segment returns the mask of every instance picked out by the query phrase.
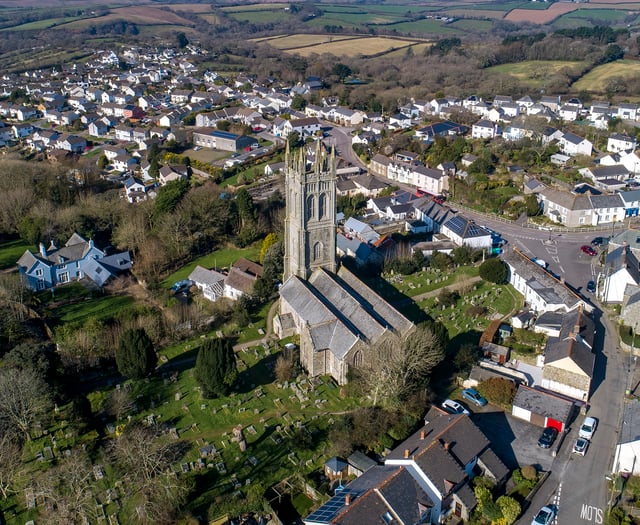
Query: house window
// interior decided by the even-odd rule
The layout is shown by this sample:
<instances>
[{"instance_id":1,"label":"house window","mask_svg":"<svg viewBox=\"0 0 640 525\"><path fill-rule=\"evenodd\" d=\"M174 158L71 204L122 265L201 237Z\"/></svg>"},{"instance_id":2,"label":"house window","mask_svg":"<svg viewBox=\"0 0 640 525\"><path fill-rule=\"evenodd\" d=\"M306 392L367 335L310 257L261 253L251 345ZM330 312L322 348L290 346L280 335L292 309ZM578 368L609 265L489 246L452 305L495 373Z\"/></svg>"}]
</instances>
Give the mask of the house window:
<instances>
[{"instance_id":1,"label":"house window","mask_svg":"<svg viewBox=\"0 0 640 525\"><path fill-rule=\"evenodd\" d=\"M69 274L68 272L64 272L60 274L59 275L59 282L62 283L68 283L69 281Z\"/></svg>"},{"instance_id":2,"label":"house window","mask_svg":"<svg viewBox=\"0 0 640 525\"><path fill-rule=\"evenodd\" d=\"M394 518L389 512L385 512L381 517L384 521L387 524L392 523L390 522L394 521Z\"/></svg>"},{"instance_id":3,"label":"house window","mask_svg":"<svg viewBox=\"0 0 640 525\"><path fill-rule=\"evenodd\" d=\"M40 267L39 269L36 269L35 274L35 275L40 277L41 276L43 275L43 271Z\"/></svg>"},{"instance_id":4,"label":"house window","mask_svg":"<svg viewBox=\"0 0 640 525\"><path fill-rule=\"evenodd\" d=\"M59 269L66 269L66 264L64 263L59 265Z\"/></svg>"}]
</instances>

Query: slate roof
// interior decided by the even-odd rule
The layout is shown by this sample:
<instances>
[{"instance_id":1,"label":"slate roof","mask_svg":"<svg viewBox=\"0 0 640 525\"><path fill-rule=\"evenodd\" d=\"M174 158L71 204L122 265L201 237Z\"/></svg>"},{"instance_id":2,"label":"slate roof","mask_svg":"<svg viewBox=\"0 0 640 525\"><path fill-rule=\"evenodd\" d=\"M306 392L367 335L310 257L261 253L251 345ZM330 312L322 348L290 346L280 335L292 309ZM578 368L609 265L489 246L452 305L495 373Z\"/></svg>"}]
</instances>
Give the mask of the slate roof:
<instances>
[{"instance_id":1,"label":"slate roof","mask_svg":"<svg viewBox=\"0 0 640 525\"><path fill-rule=\"evenodd\" d=\"M540 414L562 422L567 423L572 413L573 409L574 403L549 392L538 389L531 388L524 385L520 385L513 402L513 406L522 408L530 411L535 414Z\"/></svg>"},{"instance_id":2,"label":"slate roof","mask_svg":"<svg viewBox=\"0 0 640 525\"><path fill-rule=\"evenodd\" d=\"M189 275L189 279L197 283L205 285L212 285L220 282L225 280L226 276L216 271L207 269L199 265L194 268L194 269Z\"/></svg>"},{"instance_id":3,"label":"slate roof","mask_svg":"<svg viewBox=\"0 0 640 525\"><path fill-rule=\"evenodd\" d=\"M605 268L611 268L611 273L615 273L625 268L636 284L640 284L640 264L635 252L628 246L620 246L608 252L605 262Z\"/></svg>"},{"instance_id":4,"label":"slate roof","mask_svg":"<svg viewBox=\"0 0 640 525\"><path fill-rule=\"evenodd\" d=\"M341 360L359 340L375 341L388 330L393 330L405 335L411 328L413 324L388 303L364 284L345 268L341 267L337 275L331 274L323 269L316 269L306 283L296 276L290 277L280 289L280 295L308 325L316 350L328 349Z\"/></svg>"},{"instance_id":5,"label":"slate roof","mask_svg":"<svg viewBox=\"0 0 640 525\"><path fill-rule=\"evenodd\" d=\"M457 215L449 220L443 226L449 229L449 230L463 239L490 236L490 233L473 221L461 215Z\"/></svg>"},{"instance_id":6,"label":"slate roof","mask_svg":"<svg viewBox=\"0 0 640 525\"><path fill-rule=\"evenodd\" d=\"M616 179L620 177L624 178L628 178L629 172L627 168L624 165L616 164L610 166L606 165L602 165L594 167L589 169L594 179Z\"/></svg>"},{"instance_id":7,"label":"slate roof","mask_svg":"<svg viewBox=\"0 0 640 525\"><path fill-rule=\"evenodd\" d=\"M585 140L587 140L579 136L569 132L563 134L563 140L576 145L579 144Z\"/></svg>"},{"instance_id":8,"label":"slate roof","mask_svg":"<svg viewBox=\"0 0 640 525\"><path fill-rule=\"evenodd\" d=\"M592 351L595 330L595 326L592 318L584 313L581 308L571 312L566 313L563 317L559 336L549 338L544 351L545 359L545 366L569 358L588 376L592 378L595 362L595 356Z\"/></svg>"},{"instance_id":9,"label":"slate roof","mask_svg":"<svg viewBox=\"0 0 640 525\"><path fill-rule=\"evenodd\" d=\"M359 451L354 451L347 459L348 463L356 468L361 471L364 472L379 464L374 460L367 456L363 453Z\"/></svg>"},{"instance_id":10,"label":"slate roof","mask_svg":"<svg viewBox=\"0 0 640 525\"><path fill-rule=\"evenodd\" d=\"M547 329L560 331L564 315L560 312L553 312L549 311L541 314L536 320L535 325L538 326L547 328Z\"/></svg>"},{"instance_id":11,"label":"slate roof","mask_svg":"<svg viewBox=\"0 0 640 525\"><path fill-rule=\"evenodd\" d=\"M229 272L225 280L225 285L231 288L239 291L249 296L253 291L253 289L257 276L244 272L235 267L232 267Z\"/></svg>"},{"instance_id":12,"label":"slate roof","mask_svg":"<svg viewBox=\"0 0 640 525\"><path fill-rule=\"evenodd\" d=\"M635 442L640 440L640 401L634 399L626 402L624 407L622 427L618 440L618 444L630 443Z\"/></svg>"}]
</instances>

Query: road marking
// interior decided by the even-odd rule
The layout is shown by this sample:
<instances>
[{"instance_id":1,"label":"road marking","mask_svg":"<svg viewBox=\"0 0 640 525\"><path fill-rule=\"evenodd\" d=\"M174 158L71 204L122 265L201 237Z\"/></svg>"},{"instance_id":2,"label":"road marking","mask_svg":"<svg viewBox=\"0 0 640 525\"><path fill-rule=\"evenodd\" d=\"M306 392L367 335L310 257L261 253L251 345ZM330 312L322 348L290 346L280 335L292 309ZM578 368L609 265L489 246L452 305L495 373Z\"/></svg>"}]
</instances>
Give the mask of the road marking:
<instances>
[{"instance_id":1,"label":"road marking","mask_svg":"<svg viewBox=\"0 0 640 525\"><path fill-rule=\"evenodd\" d=\"M581 509L580 518L589 522L593 522L597 525L601 525L603 522L603 512L600 508L587 504L583 504Z\"/></svg>"},{"instance_id":2,"label":"road marking","mask_svg":"<svg viewBox=\"0 0 640 525\"><path fill-rule=\"evenodd\" d=\"M559 265L559 270L560 268L561 273L565 273L565 271L562 265Z\"/></svg>"},{"instance_id":3,"label":"road marking","mask_svg":"<svg viewBox=\"0 0 640 525\"><path fill-rule=\"evenodd\" d=\"M561 495L562 487L562 481L558 486L558 487L557 491L553 499L553 504L555 505L556 511L554 518L553 523L558 523L558 513Z\"/></svg>"},{"instance_id":4,"label":"road marking","mask_svg":"<svg viewBox=\"0 0 640 525\"><path fill-rule=\"evenodd\" d=\"M557 263L559 263L560 262L559 257L560 256L554 255L552 258L553 261Z\"/></svg>"}]
</instances>

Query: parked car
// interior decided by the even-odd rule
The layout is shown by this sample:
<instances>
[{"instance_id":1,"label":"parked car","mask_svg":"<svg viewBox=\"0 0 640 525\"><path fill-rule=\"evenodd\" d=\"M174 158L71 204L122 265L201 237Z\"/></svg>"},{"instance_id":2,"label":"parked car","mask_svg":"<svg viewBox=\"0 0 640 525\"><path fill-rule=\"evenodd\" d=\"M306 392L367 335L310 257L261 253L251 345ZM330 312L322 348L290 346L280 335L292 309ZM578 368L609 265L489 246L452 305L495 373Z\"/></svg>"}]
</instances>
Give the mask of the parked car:
<instances>
[{"instance_id":1,"label":"parked car","mask_svg":"<svg viewBox=\"0 0 640 525\"><path fill-rule=\"evenodd\" d=\"M174 284L171 289L175 294L184 292L188 290L194 284L192 280L186 279L179 281Z\"/></svg>"},{"instance_id":2,"label":"parked car","mask_svg":"<svg viewBox=\"0 0 640 525\"><path fill-rule=\"evenodd\" d=\"M586 290L590 293L594 293L596 292L596 288L595 283L593 280L590 280L587 284Z\"/></svg>"},{"instance_id":3,"label":"parked car","mask_svg":"<svg viewBox=\"0 0 640 525\"><path fill-rule=\"evenodd\" d=\"M446 399L441 405L443 409L452 414L464 414L469 415L469 411L458 402L450 399Z\"/></svg>"},{"instance_id":4,"label":"parked car","mask_svg":"<svg viewBox=\"0 0 640 525\"><path fill-rule=\"evenodd\" d=\"M583 456L585 456L589 443L587 439L579 437L575 442L573 446L572 453Z\"/></svg>"},{"instance_id":5,"label":"parked car","mask_svg":"<svg viewBox=\"0 0 640 525\"><path fill-rule=\"evenodd\" d=\"M547 525L551 524L555 517L556 511L554 507L550 505L541 508L536 515L530 525Z\"/></svg>"},{"instance_id":6,"label":"parked car","mask_svg":"<svg viewBox=\"0 0 640 525\"><path fill-rule=\"evenodd\" d=\"M553 444L557 436L558 432L556 428L550 427L546 427L543 431L538 441L538 446L545 449L550 448Z\"/></svg>"},{"instance_id":7,"label":"parked car","mask_svg":"<svg viewBox=\"0 0 640 525\"><path fill-rule=\"evenodd\" d=\"M591 241L591 245L595 247L608 244L608 238L599 236L600 237L596 237Z\"/></svg>"},{"instance_id":8,"label":"parked car","mask_svg":"<svg viewBox=\"0 0 640 525\"><path fill-rule=\"evenodd\" d=\"M480 407L487 405L487 400L476 390L472 388L462 390L462 397Z\"/></svg>"},{"instance_id":9,"label":"parked car","mask_svg":"<svg viewBox=\"0 0 640 525\"><path fill-rule=\"evenodd\" d=\"M582 245L584 246L581 246L581 251L586 254L590 256L596 256L597 254L596 250L590 246L586 245Z\"/></svg>"},{"instance_id":10,"label":"parked car","mask_svg":"<svg viewBox=\"0 0 640 525\"><path fill-rule=\"evenodd\" d=\"M548 267L548 263L542 259L538 258L533 258L532 261L544 269L545 269Z\"/></svg>"},{"instance_id":11,"label":"parked car","mask_svg":"<svg viewBox=\"0 0 640 525\"><path fill-rule=\"evenodd\" d=\"M597 419L590 417L586 417L579 431L579 437L589 440L591 440L596 429L597 425Z\"/></svg>"}]
</instances>

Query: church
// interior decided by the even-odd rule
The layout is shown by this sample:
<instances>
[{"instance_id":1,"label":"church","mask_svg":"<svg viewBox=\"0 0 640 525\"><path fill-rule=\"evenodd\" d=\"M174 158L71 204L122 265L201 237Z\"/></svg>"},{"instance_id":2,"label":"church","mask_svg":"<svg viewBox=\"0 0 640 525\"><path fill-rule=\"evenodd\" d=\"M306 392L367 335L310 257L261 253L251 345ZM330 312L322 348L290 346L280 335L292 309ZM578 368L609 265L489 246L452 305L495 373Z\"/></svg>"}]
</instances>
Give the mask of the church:
<instances>
[{"instance_id":1,"label":"church","mask_svg":"<svg viewBox=\"0 0 640 525\"><path fill-rule=\"evenodd\" d=\"M349 368L364 365L372 344L391 337L399 342L415 329L413 323L405 317L346 268L339 266L336 255L336 159L334 150L327 154L318 140L313 162L308 163L303 148L296 154L291 154L288 147L285 160L285 188L286 202L284 279L280 291L279 311L274 320L274 329L280 338L298 334L300 338L300 361L310 376L329 375L340 385L347 384Z\"/></svg>"}]
</instances>

